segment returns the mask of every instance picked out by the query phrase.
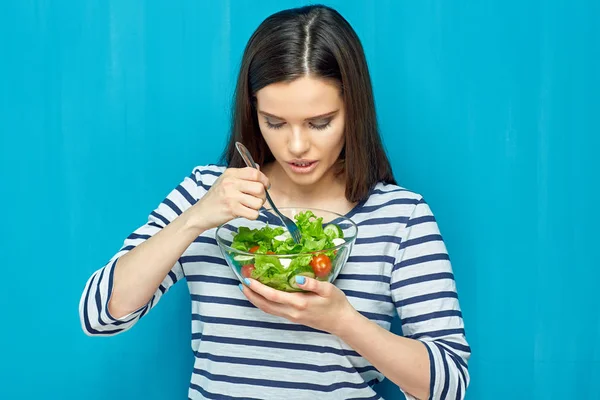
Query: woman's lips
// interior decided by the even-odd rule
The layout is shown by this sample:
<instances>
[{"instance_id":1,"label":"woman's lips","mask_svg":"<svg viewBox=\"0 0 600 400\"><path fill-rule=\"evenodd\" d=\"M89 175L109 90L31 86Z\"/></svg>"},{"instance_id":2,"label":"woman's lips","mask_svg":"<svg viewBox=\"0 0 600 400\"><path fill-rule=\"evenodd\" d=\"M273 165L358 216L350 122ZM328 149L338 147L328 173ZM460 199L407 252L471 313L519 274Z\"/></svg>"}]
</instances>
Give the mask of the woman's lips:
<instances>
[{"instance_id":1,"label":"woman's lips","mask_svg":"<svg viewBox=\"0 0 600 400\"><path fill-rule=\"evenodd\" d=\"M300 160L296 161L288 162L288 164L293 172L300 174L306 174L312 172L316 167L318 163L318 161L311 161Z\"/></svg>"}]
</instances>

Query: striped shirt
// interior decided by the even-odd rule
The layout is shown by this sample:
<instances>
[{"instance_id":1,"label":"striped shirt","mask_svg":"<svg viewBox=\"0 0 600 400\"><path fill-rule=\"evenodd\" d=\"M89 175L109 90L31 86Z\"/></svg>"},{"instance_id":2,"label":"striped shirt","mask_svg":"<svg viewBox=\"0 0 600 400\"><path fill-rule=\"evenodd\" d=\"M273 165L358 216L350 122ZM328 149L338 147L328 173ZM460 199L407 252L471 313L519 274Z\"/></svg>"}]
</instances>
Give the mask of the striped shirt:
<instances>
[{"instance_id":1,"label":"striped shirt","mask_svg":"<svg viewBox=\"0 0 600 400\"><path fill-rule=\"evenodd\" d=\"M183 279L187 282L192 302L192 346L195 358L189 389L189 399L380 399L372 387L385 377L372 365L336 336L265 313L253 306L238 289L239 282L223 258L215 240L215 228L204 232L189 246L170 271L148 304L128 316L116 319L108 311L108 302L112 291L114 266L120 257L158 232L203 196L225 168L220 165L197 166L150 214L147 222L126 238L121 249L87 281L80 303L81 324L87 335L114 335L128 330L155 306L172 285ZM358 237L347 262L335 282L358 312L389 331L393 317L400 316L403 336L421 341L428 350L431 376L430 391L434 399L462 399L469 383L468 362L471 351L467 343L450 260L436 221L428 205L421 196L398 186L379 183L371 191L368 197L347 214L358 226Z\"/></svg>"}]
</instances>

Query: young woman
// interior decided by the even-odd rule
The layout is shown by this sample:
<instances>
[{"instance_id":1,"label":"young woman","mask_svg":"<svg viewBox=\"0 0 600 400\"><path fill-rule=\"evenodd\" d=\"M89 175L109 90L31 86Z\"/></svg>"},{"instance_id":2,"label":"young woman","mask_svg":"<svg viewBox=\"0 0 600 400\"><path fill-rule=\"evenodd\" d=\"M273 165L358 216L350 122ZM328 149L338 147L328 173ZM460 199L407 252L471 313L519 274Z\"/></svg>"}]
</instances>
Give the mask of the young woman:
<instances>
[{"instance_id":1,"label":"young woman","mask_svg":"<svg viewBox=\"0 0 600 400\"><path fill-rule=\"evenodd\" d=\"M369 73L360 41L347 21L335 11L321 5L282 11L267 18L251 37L244 53L235 96L231 138L224 154L224 166L198 166L150 213L148 222L132 233L111 260L89 278L79 305L83 330L90 335L115 335L130 328L153 307L172 285L185 276L192 298L192 345L196 358L188 394L191 399L378 399L372 385L388 377L410 398L429 399L463 398L469 382L467 363L470 356L449 258L433 214L422 196L397 186L380 140ZM327 209L350 217L359 227L356 243L346 265L334 284L298 276L297 283L309 293L288 293L275 290L251 279L241 286L223 259L215 240L215 227L236 217L256 219L265 202L266 187L277 205ZM236 140L246 144L261 170L246 168L234 147ZM401 317L403 336L392 334L388 329L396 312Z\"/></svg>"}]
</instances>

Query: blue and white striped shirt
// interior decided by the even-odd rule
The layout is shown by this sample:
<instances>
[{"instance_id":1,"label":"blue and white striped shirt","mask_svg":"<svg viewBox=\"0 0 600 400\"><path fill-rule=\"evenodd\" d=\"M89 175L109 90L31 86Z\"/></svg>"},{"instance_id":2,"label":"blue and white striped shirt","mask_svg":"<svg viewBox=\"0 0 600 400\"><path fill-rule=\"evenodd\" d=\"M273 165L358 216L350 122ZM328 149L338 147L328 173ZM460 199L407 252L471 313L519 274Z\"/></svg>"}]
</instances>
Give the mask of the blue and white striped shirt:
<instances>
[{"instance_id":1,"label":"blue and white striped shirt","mask_svg":"<svg viewBox=\"0 0 600 400\"><path fill-rule=\"evenodd\" d=\"M88 280L80 301L80 316L83 329L89 335L113 335L126 331L155 306L172 285L183 278L187 281L192 301L192 343L195 359L189 390L189 399L380 399L371 386L384 379L382 374L338 337L267 314L254 307L238 289L238 281L224 260L215 240L215 229L206 231L195 240L178 260L147 305L125 317L116 319L109 314L107 305L112 292L113 272L117 259L159 231L202 197L224 170L222 166L209 165L195 168L150 214L147 222L127 237L121 249ZM462 399L470 379L467 364L471 351L467 343L451 265L447 251L432 212L421 196L397 186L378 183L366 200L357 205L348 215L358 226L358 236L351 254L335 283L346 295L351 304L362 314L388 330L396 313L400 317L404 336L422 341L428 350L431 366L431 394L434 399Z\"/></svg>"}]
</instances>

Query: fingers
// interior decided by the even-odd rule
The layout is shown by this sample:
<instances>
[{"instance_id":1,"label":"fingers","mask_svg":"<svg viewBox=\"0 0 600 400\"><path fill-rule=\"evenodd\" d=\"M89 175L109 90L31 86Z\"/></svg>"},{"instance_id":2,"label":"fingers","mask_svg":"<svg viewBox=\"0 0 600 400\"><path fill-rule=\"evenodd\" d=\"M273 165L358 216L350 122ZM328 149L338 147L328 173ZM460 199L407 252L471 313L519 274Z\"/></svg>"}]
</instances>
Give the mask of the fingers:
<instances>
[{"instance_id":1,"label":"fingers","mask_svg":"<svg viewBox=\"0 0 600 400\"><path fill-rule=\"evenodd\" d=\"M258 211L264 205L265 199L264 197L262 198L243 193L241 193L239 199L240 204L248 208Z\"/></svg>"},{"instance_id":2,"label":"fingers","mask_svg":"<svg viewBox=\"0 0 600 400\"><path fill-rule=\"evenodd\" d=\"M299 288L308 291L315 293L322 297L329 297L332 292L332 284L328 282L320 281L309 277L301 276L296 276L296 282Z\"/></svg>"},{"instance_id":3,"label":"fingers","mask_svg":"<svg viewBox=\"0 0 600 400\"><path fill-rule=\"evenodd\" d=\"M262 182L258 182L245 180L238 180L237 183L238 188L241 192L257 197L265 199L265 188Z\"/></svg>"},{"instance_id":4,"label":"fingers","mask_svg":"<svg viewBox=\"0 0 600 400\"><path fill-rule=\"evenodd\" d=\"M299 296L298 293L290 293L277 290L263 284L253 279L245 279L245 284L254 292L270 302L285 305L291 306L297 310L305 310L308 304L307 296ZM247 294L248 290L243 292Z\"/></svg>"},{"instance_id":5,"label":"fingers","mask_svg":"<svg viewBox=\"0 0 600 400\"><path fill-rule=\"evenodd\" d=\"M255 169L231 169L221 176L219 186L218 192L223 202L225 213L235 218L240 217L252 220L256 220L262 207L266 201L265 188L262 182L242 178L259 177L260 172Z\"/></svg>"},{"instance_id":6,"label":"fingers","mask_svg":"<svg viewBox=\"0 0 600 400\"><path fill-rule=\"evenodd\" d=\"M231 214L235 217L240 217L245 218L251 220L256 220L259 216L259 211L256 209L248 207L240 203L237 204L237 205L232 208L232 210Z\"/></svg>"},{"instance_id":7,"label":"fingers","mask_svg":"<svg viewBox=\"0 0 600 400\"><path fill-rule=\"evenodd\" d=\"M270 185L269 179L259 170L249 167L237 169L236 173L238 178L249 181L253 181L262 183L265 188L268 188Z\"/></svg>"},{"instance_id":8,"label":"fingers","mask_svg":"<svg viewBox=\"0 0 600 400\"><path fill-rule=\"evenodd\" d=\"M255 306L265 312L274 315L282 317L286 317L286 306L268 300L256 292L244 285L240 284L240 289L246 298Z\"/></svg>"}]
</instances>

